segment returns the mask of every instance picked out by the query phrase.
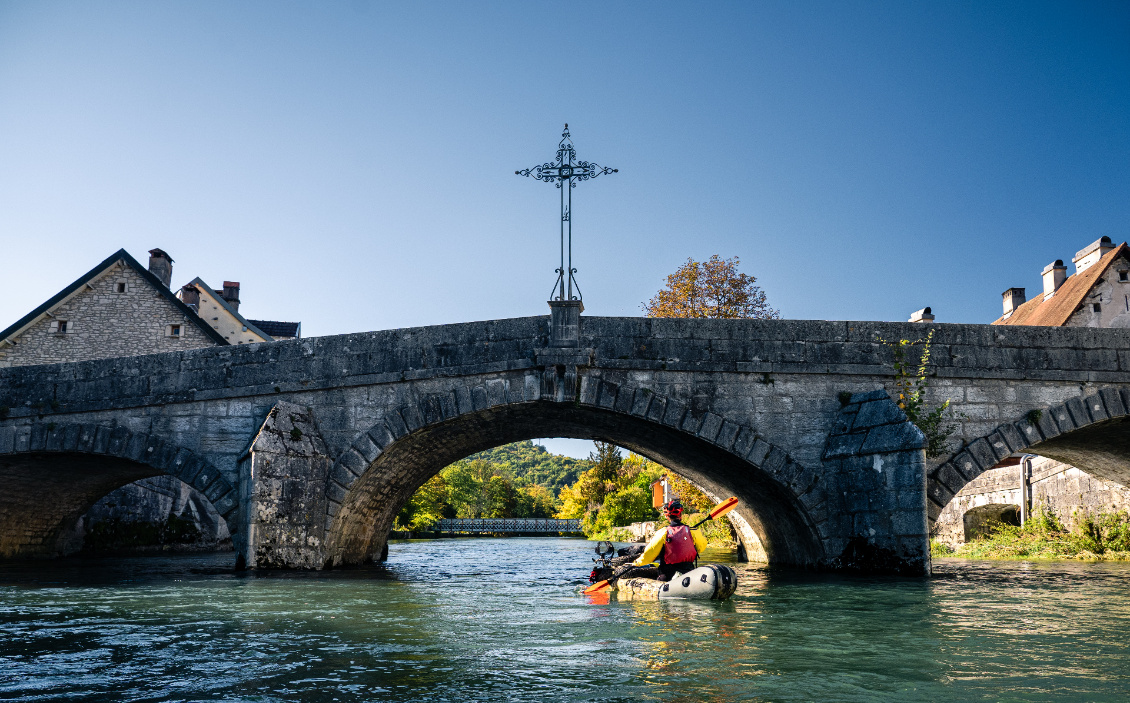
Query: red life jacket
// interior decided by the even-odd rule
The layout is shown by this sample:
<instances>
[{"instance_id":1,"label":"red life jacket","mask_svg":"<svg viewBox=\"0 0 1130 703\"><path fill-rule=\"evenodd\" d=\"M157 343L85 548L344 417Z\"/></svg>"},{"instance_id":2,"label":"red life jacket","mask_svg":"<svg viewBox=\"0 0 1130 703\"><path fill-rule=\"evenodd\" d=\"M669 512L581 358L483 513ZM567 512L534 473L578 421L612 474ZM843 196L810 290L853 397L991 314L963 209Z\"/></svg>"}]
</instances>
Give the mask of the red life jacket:
<instances>
[{"instance_id":1,"label":"red life jacket","mask_svg":"<svg viewBox=\"0 0 1130 703\"><path fill-rule=\"evenodd\" d=\"M665 546L662 552L662 564L674 564L694 561L698 555L690 530L686 525L681 524L673 526L669 525L666 529L667 533Z\"/></svg>"}]
</instances>

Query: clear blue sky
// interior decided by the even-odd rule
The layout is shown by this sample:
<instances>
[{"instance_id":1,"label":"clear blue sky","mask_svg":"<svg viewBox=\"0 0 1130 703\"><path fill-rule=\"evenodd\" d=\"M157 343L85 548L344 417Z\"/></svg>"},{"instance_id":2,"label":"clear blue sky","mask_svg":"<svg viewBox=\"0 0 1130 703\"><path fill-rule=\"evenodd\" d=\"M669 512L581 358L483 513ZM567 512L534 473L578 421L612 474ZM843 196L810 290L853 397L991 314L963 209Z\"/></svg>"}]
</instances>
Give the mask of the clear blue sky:
<instances>
[{"instance_id":1,"label":"clear blue sky","mask_svg":"<svg viewBox=\"0 0 1130 703\"><path fill-rule=\"evenodd\" d=\"M557 192L512 172L550 159L564 122L569 122L580 157L621 169L575 190L575 263L590 315L633 315L686 257L739 256L786 318L901 320L927 304L946 322L988 322L1000 314L1000 292L1013 285L1039 288L1039 269L1104 235L1123 242L1130 232L1130 3L944 2L545 3L369 3L4 2L0 15L0 328L11 323L121 246L140 258L157 245L175 257L174 282L241 280L243 309L250 317L302 321L306 336L546 313L557 249Z\"/></svg>"}]
</instances>

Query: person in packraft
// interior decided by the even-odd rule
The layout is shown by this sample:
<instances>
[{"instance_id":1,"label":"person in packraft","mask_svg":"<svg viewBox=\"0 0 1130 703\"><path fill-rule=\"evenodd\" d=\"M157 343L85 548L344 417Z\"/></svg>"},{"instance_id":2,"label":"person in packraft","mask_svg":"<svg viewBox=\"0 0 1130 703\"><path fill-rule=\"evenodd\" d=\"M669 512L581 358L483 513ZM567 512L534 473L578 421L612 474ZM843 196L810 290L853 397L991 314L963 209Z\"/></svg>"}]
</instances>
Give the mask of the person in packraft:
<instances>
[{"instance_id":1,"label":"person in packraft","mask_svg":"<svg viewBox=\"0 0 1130 703\"><path fill-rule=\"evenodd\" d=\"M665 529L658 530L640 556L632 563L637 566L649 564L658 557L659 561L659 581L668 581L677 573L686 573L695 568L695 561L700 553L707 545L707 541L699 529L692 529L682 523L683 507L679 499L672 499L664 507L664 512L668 520L668 524Z\"/></svg>"}]
</instances>

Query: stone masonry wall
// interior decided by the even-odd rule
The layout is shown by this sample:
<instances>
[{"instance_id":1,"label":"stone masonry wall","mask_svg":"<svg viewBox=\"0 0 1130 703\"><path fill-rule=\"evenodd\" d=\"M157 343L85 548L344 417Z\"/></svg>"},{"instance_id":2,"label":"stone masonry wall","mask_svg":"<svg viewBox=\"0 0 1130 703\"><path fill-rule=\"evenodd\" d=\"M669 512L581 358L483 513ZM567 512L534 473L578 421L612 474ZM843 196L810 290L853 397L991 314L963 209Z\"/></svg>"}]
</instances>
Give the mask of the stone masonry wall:
<instances>
[{"instance_id":1,"label":"stone masonry wall","mask_svg":"<svg viewBox=\"0 0 1130 703\"><path fill-rule=\"evenodd\" d=\"M217 345L191 321L131 268L119 262L100 277L90 282L90 286L57 307L52 313L56 319L67 321L67 332L61 335L50 332L52 319L48 317L35 323L16 339L16 346L0 348L0 367L50 364L168 352ZM181 338L165 337L165 331L168 324L182 324ZM116 293L116 283L126 283L125 293Z\"/></svg>"},{"instance_id":2,"label":"stone masonry wall","mask_svg":"<svg viewBox=\"0 0 1130 703\"><path fill-rule=\"evenodd\" d=\"M1043 509L1053 513L1066 528L1073 529L1085 515L1130 510L1130 490L1117 483L1097 478L1077 468L1052 459L1036 457L1032 462L1029 506L1033 511ZM987 471L964 487L946 507L936 522L932 537L952 547L966 542L964 515L972 509L989 504L1021 506L1021 473L1024 467L1017 465Z\"/></svg>"}]
</instances>

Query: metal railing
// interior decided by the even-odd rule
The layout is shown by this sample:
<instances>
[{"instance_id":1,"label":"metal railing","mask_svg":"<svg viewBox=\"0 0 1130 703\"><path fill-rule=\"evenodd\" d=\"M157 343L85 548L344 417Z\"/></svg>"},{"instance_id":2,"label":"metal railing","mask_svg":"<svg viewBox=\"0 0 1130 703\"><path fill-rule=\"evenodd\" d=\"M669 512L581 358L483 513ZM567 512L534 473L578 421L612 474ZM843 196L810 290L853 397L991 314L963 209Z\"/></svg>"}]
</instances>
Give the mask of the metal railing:
<instances>
[{"instance_id":1,"label":"metal railing","mask_svg":"<svg viewBox=\"0 0 1130 703\"><path fill-rule=\"evenodd\" d=\"M496 519L440 519L431 530L438 532L461 533L581 533L581 519L520 518L508 519L498 518Z\"/></svg>"}]
</instances>

